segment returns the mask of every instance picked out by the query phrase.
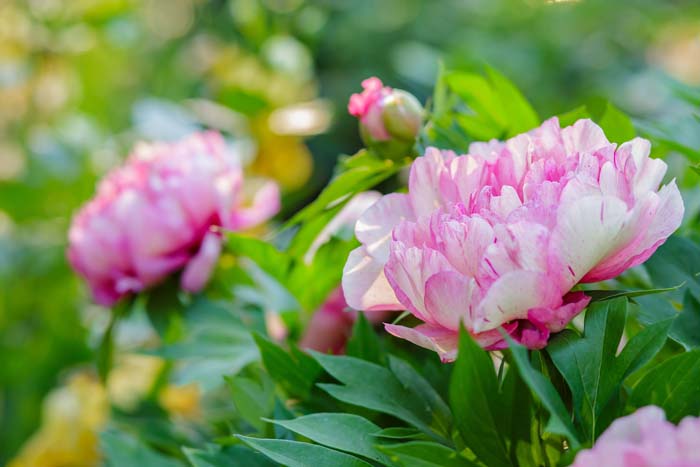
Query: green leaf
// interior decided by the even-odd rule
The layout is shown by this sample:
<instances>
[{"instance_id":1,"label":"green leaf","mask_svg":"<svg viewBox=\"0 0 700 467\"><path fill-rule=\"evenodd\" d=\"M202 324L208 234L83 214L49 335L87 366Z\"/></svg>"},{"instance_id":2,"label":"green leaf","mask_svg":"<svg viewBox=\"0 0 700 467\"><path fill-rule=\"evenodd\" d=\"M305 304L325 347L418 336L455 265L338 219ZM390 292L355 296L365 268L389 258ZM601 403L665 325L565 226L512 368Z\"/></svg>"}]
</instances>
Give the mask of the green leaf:
<instances>
[{"instance_id":1,"label":"green leaf","mask_svg":"<svg viewBox=\"0 0 700 467\"><path fill-rule=\"evenodd\" d=\"M153 467L183 467L182 463L175 459L167 457L154 451L135 437L122 431L110 428L100 433L100 446L106 462L106 466L113 467L134 466L139 465Z\"/></svg>"},{"instance_id":2,"label":"green leaf","mask_svg":"<svg viewBox=\"0 0 700 467\"><path fill-rule=\"evenodd\" d=\"M207 388L214 388L222 383L221 374L233 375L252 362L260 358L258 350L248 328L250 323L245 324L230 304L222 301L214 301L198 296L184 313L184 337L178 341L143 353L157 356L169 360L177 361L179 378L183 383L195 381Z\"/></svg>"},{"instance_id":3,"label":"green leaf","mask_svg":"<svg viewBox=\"0 0 700 467\"><path fill-rule=\"evenodd\" d=\"M654 287L672 287L683 282L687 287L672 291L662 296L648 296L635 299L639 304L638 318L641 323L646 325L676 317L668 336L688 349L700 346L700 306L696 305L700 297L700 247L690 240L675 235L670 237L666 241L644 265Z\"/></svg>"},{"instance_id":4,"label":"green leaf","mask_svg":"<svg viewBox=\"0 0 700 467\"><path fill-rule=\"evenodd\" d=\"M345 351L346 355L379 364L383 363L384 357L381 351L380 346L379 339L373 327L366 317L364 313L358 313L357 318L354 323L351 338L347 341Z\"/></svg>"},{"instance_id":5,"label":"green leaf","mask_svg":"<svg viewBox=\"0 0 700 467\"><path fill-rule=\"evenodd\" d=\"M294 348L289 353L258 333L254 333L255 342L258 346L265 367L273 379L277 382L291 395L297 396L303 399L307 399L315 381L320 374L321 368L312 357Z\"/></svg>"},{"instance_id":6,"label":"green leaf","mask_svg":"<svg viewBox=\"0 0 700 467\"><path fill-rule=\"evenodd\" d=\"M455 419L460 436L464 442L484 464L495 467L511 465L498 421L498 405L503 402L499 400L498 382L491 357L461 328L460 333L458 354L449 388L450 404L454 411Z\"/></svg>"},{"instance_id":7,"label":"green leaf","mask_svg":"<svg viewBox=\"0 0 700 467\"><path fill-rule=\"evenodd\" d=\"M265 439L254 438L237 435L237 438L253 448L259 451L271 459L287 467L308 467L309 465L343 467L371 467L370 464L356 457L318 445L287 440Z\"/></svg>"},{"instance_id":8,"label":"green leaf","mask_svg":"<svg viewBox=\"0 0 700 467\"><path fill-rule=\"evenodd\" d=\"M268 242L251 237L229 232L225 232L225 249L230 253L247 257L257 264L262 270L283 285L286 283L287 277L292 266L292 260L288 255L280 251Z\"/></svg>"},{"instance_id":9,"label":"green leaf","mask_svg":"<svg viewBox=\"0 0 700 467\"><path fill-rule=\"evenodd\" d=\"M391 465L387 456L380 452L374 447L375 441L373 435L381 430L380 427L358 415L339 413L317 413L300 417L293 420L270 420L271 422L286 428L319 444L332 448L368 458L386 465Z\"/></svg>"},{"instance_id":10,"label":"green leaf","mask_svg":"<svg viewBox=\"0 0 700 467\"><path fill-rule=\"evenodd\" d=\"M383 429L382 430L372 435L377 438L400 439L425 439L425 434L418 430L414 428L404 427L393 427L389 428Z\"/></svg>"},{"instance_id":11,"label":"green leaf","mask_svg":"<svg viewBox=\"0 0 700 467\"><path fill-rule=\"evenodd\" d=\"M439 419L443 411L442 407L436 406L433 398L419 393L420 388L404 385L390 370L375 364L352 357L326 355L313 352L313 355L321 366L332 376L344 384L318 384L322 389L338 400L354 405L394 416L418 428L434 438L440 438L441 434L435 432L450 423Z\"/></svg>"},{"instance_id":12,"label":"green leaf","mask_svg":"<svg viewBox=\"0 0 700 467\"><path fill-rule=\"evenodd\" d=\"M591 298L591 303L608 300L621 297L625 297L629 299L648 295L661 294L678 290L686 284L682 283L675 286L662 288L637 290L584 290L584 293Z\"/></svg>"},{"instance_id":13,"label":"green leaf","mask_svg":"<svg viewBox=\"0 0 700 467\"><path fill-rule=\"evenodd\" d=\"M539 434L534 430L535 424L533 401L529 389L518 371L514 368L508 368L500 392L501 407L500 424L504 438L506 438L510 460L513 465L525 467L534 467L542 464L539 450L540 440Z\"/></svg>"},{"instance_id":14,"label":"green leaf","mask_svg":"<svg viewBox=\"0 0 700 467\"><path fill-rule=\"evenodd\" d=\"M590 118L602 128L607 138L612 142L620 144L628 141L632 139L636 136L636 131L630 118L607 100L599 98L590 99L586 105L578 107L570 111L558 116L561 127L571 126L578 120L586 118Z\"/></svg>"},{"instance_id":15,"label":"green leaf","mask_svg":"<svg viewBox=\"0 0 700 467\"><path fill-rule=\"evenodd\" d=\"M392 445L382 445L378 448L388 454L394 462L401 466L410 467L476 467L476 464L459 455L459 453L443 445L434 442L418 441L414 441Z\"/></svg>"},{"instance_id":16,"label":"green leaf","mask_svg":"<svg viewBox=\"0 0 700 467\"><path fill-rule=\"evenodd\" d=\"M370 189L397 172L410 161L395 161L379 158L370 151L363 150L342 162L344 170L336 175L314 201L296 214L284 225L287 228L318 216L326 210L346 202L357 193Z\"/></svg>"},{"instance_id":17,"label":"green leaf","mask_svg":"<svg viewBox=\"0 0 700 467\"><path fill-rule=\"evenodd\" d=\"M267 384L265 379L262 379L260 383L252 379L238 376L233 378L225 377L231 391L232 398L238 412L242 418L259 431L263 431L266 423L263 418L269 416L273 409L274 405L274 388Z\"/></svg>"},{"instance_id":18,"label":"green leaf","mask_svg":"<svg viewBox=\"0 0 700 467\"><path fill-rule=\"evenodd\" d=\"M287 289L293 293L305 311L315 311L341 283L344 260L359 243L355 239L345 240L333 237L319 248L314 257L313 262L309 265L305 264L301 258L296 262L286 282Z\"/></svg>"},{"instance_id":19,"label":"green leaf","mask_svg":"<svg viewBox=\"0 0 700 467\"><path fill-rule=\"evenodd\" d=\"M655 366L645 374L643 378L635 385L629 398L629 403L636 408L648 405L656 405L665 410L668 420L674 423L679 422L684 416L691 415L696 416L700 415L700 348L670 358Z\"/></svg>"},{"instance_id":20,"label":"green leaf","mask_svg":"<svg viewBox=\"0 0 700 467\"><path fill-rule=\"evenodd\" d=\"M630 118L608 101L599 98L592 99L587 103L586 107L592 118L603 130L607 138L612 142L620 144L628 141L632 139L636 136L636 131Z\"/></svg>"},{"instance_id":21,"label":"green leaf","mask_svg":"<svg viewBox=\"0 0 700 467\"><path fill-rule=\"evenodd\" d=\"M507 137L511 137L534 128L540 124L540 119L536 112L523 95L511 81L492 67L487 67L486 71L497 96L501 102L504 113L508 118Z\"/></svg>"},{"instance_id":22,"label":"green leaf","mask_svg":"<svg viewBox=\"0 0 700 467\"><path fill-rule=\"evenodd\" d=\"M452 416L450 409L437 392L424 377L419 374L409 363L390 354L389 359L389 367L393 374L405 388L409 388L425 402L427 409L432 413L432 426L441 434L448 437L451 431Z\"/></svg>"},{"instance_id":23,"label":"green leaf","mask_svg":"<svg viewBox=\"0 0 700 467\"><path fill-rule=\"evenodd\" d=\"M567 330L558 334L551 339L547 350L557 368L564 377L572 392L575 414L589 440L594 441L606 426L599 421L604 410L611 411L610 403L617 396L626 377L653 358L665 343L671 321L660 322L646 328L633 337L627 344L622 352L616 357L618 346L624 330L627 312L627 298L621 297L609 301L594 303L586 312L584 336L580 338L575 332Z\"/></svg>"},{"instance_id":24,"label":"green leaf","mask_svg":"<svg viewBox=\"0 0 700 467\"><path fill-rule=\"evenodd\" d=\"M516 343L505 334L504 337L508 340L515 364L520 374L532 392L540 401L550 414L550 417L547 428L551 433L560 434L568 438L570 446L575 449L579 447L581 443L578 438L576 430L571 421L571 416L568 412L560 396L550 381L544 377L541 372L533 368L528 357L528 350L524 347Z\"/></svg>"},{"instance_id":25,"label":"green leaf","mask_svg":"<svg viewBox=\"0 0 700 467\"><path fill-rule=\"evenodd\" d=\"M209 445L207 450L188 448L183 448L183 452L193 467L273 467L277 465L266 457L258 453L246 446L238 445L223 447L213 445Z\"/></svg>"},{"instance_id":26,"label":"green leaf","mask_svg":"<svg viewBox=\"0 0 700 467\"><path fill-rule=\"evenodd\" d=\"M486 68L486 78L476 73L462 72L452 72L445 75L446 82L451 90L458 95L474 113L466 114L457 110L452 117L472 138L479 140L487 140L493 138L510 137L531 129L539 125L540 121L535 111L516 87L504 76L491 67Z\"/></svg>"}]
</instances>

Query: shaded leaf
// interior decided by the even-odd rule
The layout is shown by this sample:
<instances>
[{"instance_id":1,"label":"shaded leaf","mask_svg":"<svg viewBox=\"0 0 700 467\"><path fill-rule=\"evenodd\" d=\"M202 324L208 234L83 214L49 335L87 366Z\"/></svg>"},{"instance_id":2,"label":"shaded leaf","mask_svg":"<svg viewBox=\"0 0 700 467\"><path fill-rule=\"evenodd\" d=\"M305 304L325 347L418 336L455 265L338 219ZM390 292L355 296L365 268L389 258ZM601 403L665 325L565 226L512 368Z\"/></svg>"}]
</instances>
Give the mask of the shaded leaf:
<instances>
[{"instance_id":1,"label":"shaded leaf","mask_svg":"<svg viewBox=\"0 0 700 467\"><path fill-rule=\"evenodd\" d=\"M700 348L670 358L655 366L647 372L641 380L635 385L629 398L629 403L637 408L648 405L656 405L665 410L668 420L674 423L679 422L684 416L691 415L696 416L700 415Z\"/></svg>"},{"instance_id":2,"label":"shaded leaf","mask_svg":"<svg viewBox=\"0 0 700 467\"><path fill-rule=\"evenodd\" d=\"M258 333L254 333L255 342L258 346L264 364L271 377L285 389L289 394L298 396L303 399L307 398L316 379L320 375L321 369L312 357L294 348L289 353Z\"/></svg>"},{"instance_id":3,"label":"shaded leaf","mask_svg":"<svg viewBox=\"0 0 700 467\"><path fill-rule=\"evenodd\" d=\"M389 455L398 465L408 467L476 467L476 464L459 455L456 451L438 443L422 441L412 441L404 443L391 445L382 445L378 447Z\"/></svg>"},{"instance_id":4,"label":"shaded leaf","mask_svg":"<svg viewBox=\"0 0 700 467\"><path fill-rule=\"evenodd\" d=\"M528 350L524 347L514 342L506 335L514 360L516 366L522 377L532 392L540 401L550 414L550 418L547 426L547 430L553 433L560 434L567 437L572 448L577 448L581 444L578 438L577 432L571 421L571 416L568 412L560 396L550 381L540 372L531 366L528 356Z\"/></svg>"},{"instance_id":5,"label":"shaded leaf","mask_svg":"<svg viewBox=\"0 0 700 467\"><path fill-rule=\"evenodd\" d=\"M441 437L434 431L450 424L446 421L437 419L443 412L442 408L434 406L435 402L430 396L425 396L417 392L417 388L405 386L391 371L381 366L352 357L326 355L313 352L313 356L330 375L340 381L344 385L330 384L318 384L321 388L335 398L347 403L392 415L418 428L433 437Z\"/></svg>"},{"instance_id":6,"label":"shaded leaf","mask_svg":"<svg viewBox=\"0 0 700 467\"><path fill-rule=\"evenodd\" d=\"M454 411L455 419L460 435L464 442L484 464L495 467L511 465L509 459L499 422L499 410L498 405L503 403L499 398L498 382L491 357L461 328L458 355L450 384L450 405Z\"/></svg>"},{"instance_id":7,"label":"shaded leaf","mask_svg":"<svg viewBox=\"0 0 700 467\"><path fill-rule=\"evenodd\" d=\"M554 336L546 349L557 368L564 377L572 392L575 413L578 420L582 425L588 439L593 441L606 427L600 420L603 410L611 411L610 403L619 395L619 391L625 378L653 358L665 343L671 321L659 322L644 329L631 339L620 354L616 357L617 350L623 333L627 314L627 298L622 297L596 303L589 307L586 313L584 336L578 336L574 331L566 330Z\"/></svg>"},{"instance_id":8,"label":"shaded leaf","mask_svg":"<svg viewBox=\"0 0 700 467\"><path fill-rule=\"evenodd\" d=\"M259 451L271 459L287 467L308 467L309 465L343 467L370 467L370 464L358 458L345 453L330 449L322 446L306 443L287 440L265 439L254 438L238 435L237 438L253 448Z\"/></svg>"},{"instance_id":9,"label":"shaded leaf","mask_svg":"<svg viewBox=\"0 0 700 467\"><path fill-rule=\"evenodd\" d=\"M380 348L379 338L373 327L364 314L359 312L354 323L351 336L346 344L345 351L346 355L354 357L378 364L382 364L384 358Z\"/></svg>"}]
</instances>

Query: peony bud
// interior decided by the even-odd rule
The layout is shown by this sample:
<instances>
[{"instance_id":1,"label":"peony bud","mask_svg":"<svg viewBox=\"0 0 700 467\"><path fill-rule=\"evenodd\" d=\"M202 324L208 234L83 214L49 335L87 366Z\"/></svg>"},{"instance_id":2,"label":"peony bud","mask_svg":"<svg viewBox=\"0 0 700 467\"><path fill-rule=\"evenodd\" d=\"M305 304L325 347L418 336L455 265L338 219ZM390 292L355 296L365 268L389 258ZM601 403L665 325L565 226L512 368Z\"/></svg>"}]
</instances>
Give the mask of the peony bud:
<instances>
[{"instance_id":1,"label":"peony bud","mask_svg":"<svg viewBox=\"0 0 700 467\"><path fill-rule=\"evenodd\" d=\"M351 96L348 106L349 113L360 120L360 134L366 146L389 158L400 157L410 154L421 126L423 111L421 104L412 94L402 90L397 90L384 86L378 78L373 77L363 81L363 92Z\"/></svg>"}]
</instances>

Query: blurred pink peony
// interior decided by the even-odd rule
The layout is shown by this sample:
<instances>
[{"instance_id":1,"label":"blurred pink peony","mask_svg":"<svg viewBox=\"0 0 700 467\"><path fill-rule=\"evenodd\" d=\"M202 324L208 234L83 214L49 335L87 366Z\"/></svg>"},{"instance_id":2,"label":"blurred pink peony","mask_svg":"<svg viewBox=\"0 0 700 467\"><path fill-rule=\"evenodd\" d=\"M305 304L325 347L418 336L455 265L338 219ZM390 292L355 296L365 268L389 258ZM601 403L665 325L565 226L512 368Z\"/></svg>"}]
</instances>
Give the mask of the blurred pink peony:
<instances>
[{"instance_id":1,"label":"blurred pink peony","mask_svg":"<svg viewBox=\"0 0 700 467\"><path fill-rule=\"evenodd\" d=\"M277 185L267 181L248 197L251 186L244 187L243 173L220 135L214 132L202 132L175 143L138 144L123 167L115 169L100 182L96 197L85 205L74 218L69 233L68 259L75 270L86 279L98 304L110 306L127 294L139 292L162 281L168 275L184 268L180 285L187 291L194 292L201 290L209 279L221 251L221 237L216 227L233 230L246 229L262 222L274 215L281 205Z\"/></svg>"},{"instance_id":2,"label":"blurred pink peony","mask_svg":"<svg viewBox=\"0 0 700 467\"><path fill-rule=\"evenodd\" d=\"M340 287L331 293L324 303L314 314L308 324L300 343L301 347L323 352L342 353L347 340L350 336L358 312L349 308L343 296L342 288ZM351 228L362 214L382 196L379 192L363 192L355 196L326 226L318 235L304 257L306 263L311 263L315 254L322 245L330 240L331 236L346 228ZM386 312L366 312L367 318L374 323L381 322L386 316Z\"/></svg>"},{"instance_id":3,"label":"blurred pink peony","mask_svg":"<svg viewBox=\"0 0 700 467\"><path fill-rule=\"evenodd\" d=\"M666 420L663 410L655 406L648 406L639 409L631 415L615 420L611 425L599 438L592 448L578 453L572 466L579 467L700 467L700 450L697 445L700 440L700 418L686 417L676 426Z\"/></svg>"},{"instance_id":4,"label":"blurred pink peony","mask_svg":"<svg viewBox=\"0 0 700 467\"><path fill-rule=\"evenodd\" d=\"M422 106L414 96L406 91L394 89L384 86L379 78L373 77L362 81L363 92L351 96L348 106L349 113L360 120L360 132L365 144L388 156L406 156L412 147L421 127L423 111Z\"/></svg>"},{"instance_id":5,"label":"blurred pink peony","mask_svg":"<svg viewBox=\"0 0 700 467\"><path fill-rule=\"evenodd\" d=\"M408 194L387 194L363 215L356 224L356 235L362 245L350 254L344 270L343 285L348 305L361 310L408 310L424 323L414 328L387 324L386 329L393 334L439 353L444 362L455 359L460 321L485 349L505 348L499 327L530 349L545 346L550 334L561 330L590 300L582 292L570 292L577 283L607 280L646 260L682 222L683 203L674 181L658 190L667 167L663 161L649 158L650 142L637 138L618 147L608 141L600 128L589 120L582 120L562 130L554 117L538 128L507 141L471 144L469 155L456 156L453 152L429 148L424 156L415 160L410 173Z\"/></svg>"}]
</instances>

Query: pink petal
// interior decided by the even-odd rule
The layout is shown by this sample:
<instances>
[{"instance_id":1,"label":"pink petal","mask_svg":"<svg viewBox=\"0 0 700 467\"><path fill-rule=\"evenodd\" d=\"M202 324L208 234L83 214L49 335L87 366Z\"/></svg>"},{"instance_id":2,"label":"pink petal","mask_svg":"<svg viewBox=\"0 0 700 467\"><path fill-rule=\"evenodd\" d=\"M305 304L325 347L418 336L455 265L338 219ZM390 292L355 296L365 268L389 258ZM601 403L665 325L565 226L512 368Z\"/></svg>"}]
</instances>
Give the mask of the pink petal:
<instances>
[{"instance_id":1,"label":"pink petal","mask_svg":"<svg viewBox=\"0 0 700 467\"><path fill-rule=\"evenodd\" d=\"M443 362L450 362L456 359L458 348L458 340L459 336L458 332L435 326L424 324L411 328L403 326L386 323L384 325L387 332L395 336L409 341L417 345L433 351L437 352Z\"/></svg>"},{"instance_id":2,"label":"pink petal","mask_svg":"<svg viewBox=\"0 0 700 467\"><path fill-rule=\"evenodd\" d=\"M355 309L368 311L391 310L401 310L405 307L399 302L384 273L384 264L369 254L364 246L360 246L351 252L344 267L342 283L345 298L349 306Z\"/></svg>"},{"instance_id":3,"label":"pink petal","mask_svg":"<svg viewBox=\"0 0 700 467\"><path fill-rule=\"evenodd\" d=\"M202 290L210 278L213 272L221 252L222 244L220 235L214 232L210 232L205 235L198 252L194 257L192 257L185 268L181 277L181 285L184 290L194 293Z\"/></svg>"}]
</instances>

